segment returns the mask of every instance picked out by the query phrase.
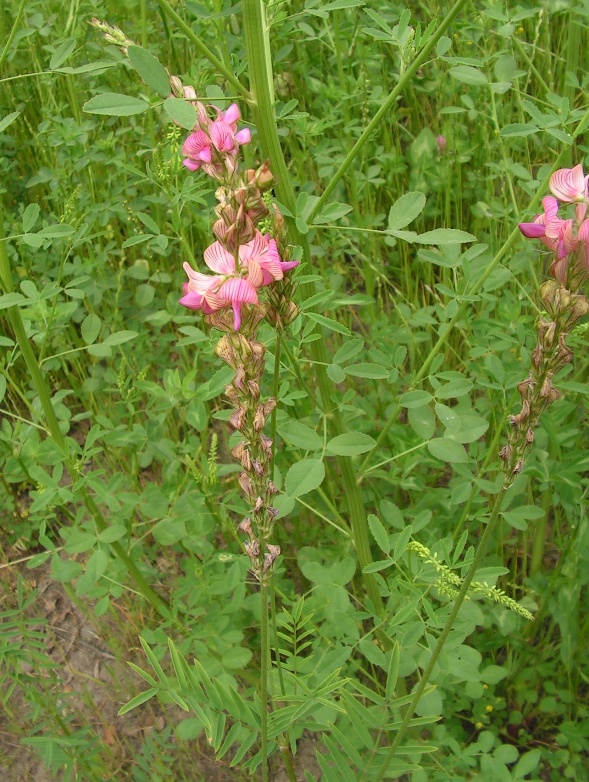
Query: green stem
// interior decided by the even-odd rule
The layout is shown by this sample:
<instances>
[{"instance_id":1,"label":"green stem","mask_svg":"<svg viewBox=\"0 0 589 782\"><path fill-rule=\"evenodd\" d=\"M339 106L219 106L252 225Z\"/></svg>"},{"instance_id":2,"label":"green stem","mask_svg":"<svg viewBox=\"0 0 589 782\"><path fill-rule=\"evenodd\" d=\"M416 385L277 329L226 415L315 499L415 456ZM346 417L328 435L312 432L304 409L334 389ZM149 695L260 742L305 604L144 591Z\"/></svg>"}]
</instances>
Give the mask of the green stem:
<instances>
[{"instance_id":1,"label":"green stem","mask_svg":"<svg viewBox=\"0 0 589 782\"><path fill-rule=\"evenodd\" d=\"M269 636L268 628L269 622L268 587L263 580L260 586L261 614L260 627L260 643L261 647L260 676L261 722L261 743L262 765L262 778L263 782L268 782L268 746L267 731L268 709L268 682L270 659Z\"/></svg>"},{"instance_id":2,"label":"green stem","mask_svg":"<svg viewBox=\"0 0 589 782\"><path fill-rule=\"evenodd\" d=\"M424 63L440 39L465 4L467 0L457 0L436 31L412 63L403 74L399 81L349 152L316 204L307 221L312 224L313 217L320 212L331 193L358 155L380 122L394 104L398 97L409 84L414 75Z\"/></svg>"},{"instance_id":3,"label":"green stem","mask_svg":"<svg viewBox=\"0 0 589 782\"><path fill-rule=\"evenodd\" d=\"M214 67L229 83L246 102L251 103L251 96L249 92L237 78L213 52L205 45L194 31L174 10L166 0L157 0L161 10L165 15L169 17L186 36L201 55L207 59Z\"/></svg>"},{"instance_id":4,"label":"green stem","mask_svg":"<svg viewBox=\"0 0 589 782\"><path fill-rule=\"evenodd\" d=\"M263 0L243 0L244 26L251 89L254 100L253 111L263 153L270 161L271 170L278 180L275 188L279 199L290 211L295 212L295 198L278 135L273 106L272 71ZM362 570L373 561L370 550L370 540L365 511L354 465L350 457L338 457L337 461L342 475L344 493L348 499L351 527L359 564ZM316 340L311 345L311 352L316 365L317 379L323 408L329 416L333 436L340 434L345 431L340 415L332 400L332 386L325 368L330 363L324 340ZM374 574L363 574L363 581L375 612L381 616L386 612ZM302 246L305 260L311 268L312 261L307 237L300 234L290 221L289 226L297 243Z\"/></svg>"},{"instance_id":5,"label":"green stem","mask_svg":"<svg viewBox=\"0 0 589 782\"><path fill-rule=\"evenodd\" d=\"M431 675L461 607L467 595L468 590L483 557L488 543L494 532L500 519L500 511L504 497L511 484L506 482L496 496L489 521L477 548L472 562L466 575L447 620L437 642L429 662L423 672L419 683L416 689L392 744L373 782L381 782L403 738L417 706L429 681Z\"/></svg>"},{"instance_id":6,"label":"green stem","mask_svg":"<svg viewBox=\"0 0 589 782\"><path fill-rule=\"evenodd\" d=\"M553 498L551 490L549 486L543 493L542 500L542 508L544 512L544 516L539 520L535 526L529 574L531 578L537 576L541 569L544 555L548 526L548 519Z\"/></svg>"},{"instance_id":7,"label":"green stem","mask_svg":"<svg viewBox=\"0 0 589 782\"><path fill-rule=\"evenodd\" d=\"M26 0L21 0L15 20L5 45L0 56L0 68L2 67L20 24L26 3Z\"/></svg>"},{"instance_id":8,"label":"green stem","mask_svg":"<svg viewBox=\"0 0 589 782\"><path fill-rule=\"evenodd\" d=\"M40 401L46 421L47 428L52 438L63 454L66 467L73 484L78 473L77 465L67 454L67 444L58 422L48 385L29 341L20 311L17 306L7 308L6 314ZM109 545L114 553L122 563L144 597L163 618L170 619L169 605L151 587L120 543L114 542ZM14 290L6 243L2 240L4 236L3 213L0 207L0 285L7 294ZM105 531L109 526L99 510L94 500L85 487L81 486L78 490L99 531Z\"/></svg>"}]
</instances>

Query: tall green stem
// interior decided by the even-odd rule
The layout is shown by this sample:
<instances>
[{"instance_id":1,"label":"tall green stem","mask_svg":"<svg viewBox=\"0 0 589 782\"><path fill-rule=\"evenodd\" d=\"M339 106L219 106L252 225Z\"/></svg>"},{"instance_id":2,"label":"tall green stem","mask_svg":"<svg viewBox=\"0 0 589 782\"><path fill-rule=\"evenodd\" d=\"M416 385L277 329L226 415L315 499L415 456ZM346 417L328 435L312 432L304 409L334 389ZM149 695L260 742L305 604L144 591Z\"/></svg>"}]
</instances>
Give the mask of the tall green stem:
<instances>
[{"instance_id":1,"label":"tall green stem","mask_svg":"<svg viewBox=\"0 0 589 782\"><path fill-rule=\"evenodd\" d=\"M244 27L249 70L251 92L254 99L253 110L261 144L265 156L269 158L272 172L278 179L276 190L279 200L293 212L295 208L295 197L278 135L273 105L272 68L263 0L244 0ZM339 456L337 460L342 475L344 492L348 500L352 534L360 566L362 570L372 562L369 533L355 466L350 458ZM340 414L332 399L332 386L325 368L330 363L324 340L317 340L310 344L315 366L322 405L330 420L331 430L334 435L343 433L344 429ZM380 615L384 616L384 607L374 574L363 574L363 581L375 611ZM297 243L302 246L306 262L312 264L308 240L296 231L292 223L290 227Z\"/></svg>"},{"instance_id":2,"label":"tall green stem","mask_svg":"<svg viewBox=\"0 0 589 782\"><path fill-rule=\"evenodd\" d=\"M268 709L268 682L270 662L269 631L268 633L269 619L268 586L263 579L260 585L261 612L260 627L261 662L260 663L260 690L261 712L261 743L262 765L262 776L263 782L268 782L268 746L267 731Z\"/></svg>"}]
</instances>

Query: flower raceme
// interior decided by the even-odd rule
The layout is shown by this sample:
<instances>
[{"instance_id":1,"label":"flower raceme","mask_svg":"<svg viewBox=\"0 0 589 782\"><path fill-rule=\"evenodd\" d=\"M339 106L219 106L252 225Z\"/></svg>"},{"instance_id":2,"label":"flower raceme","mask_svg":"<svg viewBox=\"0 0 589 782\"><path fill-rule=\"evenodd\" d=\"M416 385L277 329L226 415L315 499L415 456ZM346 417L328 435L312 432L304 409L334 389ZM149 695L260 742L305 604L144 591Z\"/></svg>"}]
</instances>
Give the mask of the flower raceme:
<instances>
[{"instance_id":1,"label":"flower raceme","mask_svg":"<svg viewBox=\"0 0 589 782\"><path fill-rule=\"evenodd\" d=\"M182 153L187 156L183 161L184 166L191 171L195 171L202 167L205 172L216 179L223 180L227 174L232 175L236 169L236 159L240 145L249 143L251 138L249 129L237 130L237 124L241 116L237 104L232 104L224 113L216 107L217 117L214 121L209 118L205 107L197 101L198 126L186 140L182 148Z\"/></svg>"},{"instance_id":2,"label":"flower raceme","mask_svg":"<svg viewBox=\"0 0 589 782\"><path fill-rule=\"evenodd\" d=\"M182 265L190 280L184 286L184 295L179 302L190 309L201 310L206 315L222 309L232 307L234 315L234 330L238 331L241 325L241 308L243 304L258 304L258 289L283 278L285 272L297 266L299 261L285 262L281 261L275 240L263 235L258 231L251 241L239 246L235 254L230 253L217 241L204 251L205 264L216 274L212 276L195 271L187 262Z\"/></svg>"},{"instance_id":3,"label":"flower raceme","mask_svg":"<svg viewBox=\"0 0 589 782\"><path fill-rule=\"evenodd\" d=\"M589 177L584 176L582 166L578 165L571 169L560 169L553 174L550 180L550 189L553 194L542 199L543 213L537 215L532 222L518 224L522 234L528 238L539 238L547 248L554 253L554 260L551 266L551 272L557 281L565 286L570 268L573 275L583 281L589 274L589 219L585 219L589 202L588 185ZM575 218L562 219L558 214L560 202L567 204L576 203Z\"/></svg>"}]
</instances>

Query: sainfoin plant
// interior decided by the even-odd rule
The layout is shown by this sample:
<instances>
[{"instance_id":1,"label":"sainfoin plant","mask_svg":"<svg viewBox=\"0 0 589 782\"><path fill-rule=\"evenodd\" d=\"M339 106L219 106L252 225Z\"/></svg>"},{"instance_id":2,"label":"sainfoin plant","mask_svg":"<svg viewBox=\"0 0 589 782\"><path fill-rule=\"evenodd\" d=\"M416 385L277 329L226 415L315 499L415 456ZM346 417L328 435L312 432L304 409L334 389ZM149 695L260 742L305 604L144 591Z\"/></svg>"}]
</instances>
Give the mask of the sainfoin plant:
<instances>
[{"instance_id":1,"label":"sainfoin plant","mask_svg":"<svg viewBox=\"0 0 589 782\"><path fill-rule=\"evenodd\" d=\"M410 14L351 2L306 3L304 13L318 24L316 34L294 6L244 0L240 9L188 10L157 0L171 46L156 58L143 2L140 46L129 31L94 18L88 36L127 72L124 93L104 90L121 79L98 61L90 98L75 110L86 122L105 122L97 166L106 160L131 182L92 214L93 223L74 219L65 203L59 221L32 232L40 212L26 208L21 230L0 243L0 305L7 315L10 355L3 366L13 428L2 422L6 492L28 483L35 567L51 558L51 573L87 611L115 617L127 593L137 595L140 654L118 696L119 719L162 709L175 732L168 749L186 744L196 771L203 748L214 754L223 778L331 782L553 779L566 766L569 779L578 767L562 756L551 767L546 737L571 754L585 752L587 712L561 687L537 694L549 663L533 658L562 634L561 662L571 682L582 635L562 606L582 591L587 490L570 449L583 441L589 270L589 179L580 142L589 115L546 90L546 107L521 99L531 121L516 123L502 100L519 78L515 54L529 64L528 49L490 51L484 64L451 49L464 0L428 24L410 23ZM55 276L40 291L28 280L12 246L48 249L72 236ZM472 129L490 117L487 194L479 173L462 170L473 151L449 120L456 114ZM329 78L280 64L299 50L302 34L330 51L335 67ZM362 88L365 73L354 73L355 54L375 69L373 43L385 47L396 76L389 94ZM97 225L104 234L106 270L84 261ZM62 373L81 378L77 394L89 403L70 415ZM427 86L433 60L461 85L454 95L443 81ZM73 101L75 71L60 70L67 42L51 58ZM414 97L438 92L443 109L433 120ZM509 29L529 17L495 10L492 17ZM542 724L552 698L563 706L559 723ZM567 554L551 571L546 563L566 540ZM509 158L523 138L527 168ZM27 388L16 381L19 354L26 364ZM112 361L112 351L133 340L137 348ZM500 205L494 194L498 175L508 180ZM485 89L485 115L468 91ZM96 193L100 181L88 176L84 193ZM468 44L485 45L484 20L480 31ZM97 269L86 282L79 269ZM216 34L215 52L203 41Z\"/></svg>"}]
</instances>

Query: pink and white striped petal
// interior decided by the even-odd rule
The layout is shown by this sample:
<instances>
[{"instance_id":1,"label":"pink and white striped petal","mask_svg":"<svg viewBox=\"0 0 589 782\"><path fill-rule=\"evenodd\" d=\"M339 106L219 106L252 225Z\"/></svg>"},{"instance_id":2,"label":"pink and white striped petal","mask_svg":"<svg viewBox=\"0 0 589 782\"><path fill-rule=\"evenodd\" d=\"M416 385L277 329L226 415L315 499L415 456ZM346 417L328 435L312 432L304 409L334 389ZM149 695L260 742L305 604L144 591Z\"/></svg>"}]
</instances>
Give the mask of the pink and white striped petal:
<instances>
[{"instance_id":1,"label":"pink and white striped petal","mask_svg":"<svg viewBox=\"0 0 589 782\"><path fill-rule=\"evenodd\" d=\"M258 302L258 296L256 290L252 284L245 279L241 278L231 278L222 284L216 293L220 299L233 303L237 302L254 304Z\"/></svg>"},{"instance_id":2,"label":"pink and white striped petal","mask_svg":"<svg viewBox=\"0 0 589 782\"><path fill-rule=\"evenodd\" d=\"M567 203L584 200L587 196L587 180L583 172L583 166L580 164L571 169L559 169L550 177L550 189L556 198L565 203Z\"/></svg>"},{"instance_id":3,"label":"pink and white striped petal","mask_svg":"<svg viewBox=\"0 0 589 782\"><path fill-rule=\"evenodd\" d=\"M224 275L231 275L235 273L235 259L219 242L215 242L204 250L204 259L208 267L214 271Z\"/></svg>"}]
</instances>

